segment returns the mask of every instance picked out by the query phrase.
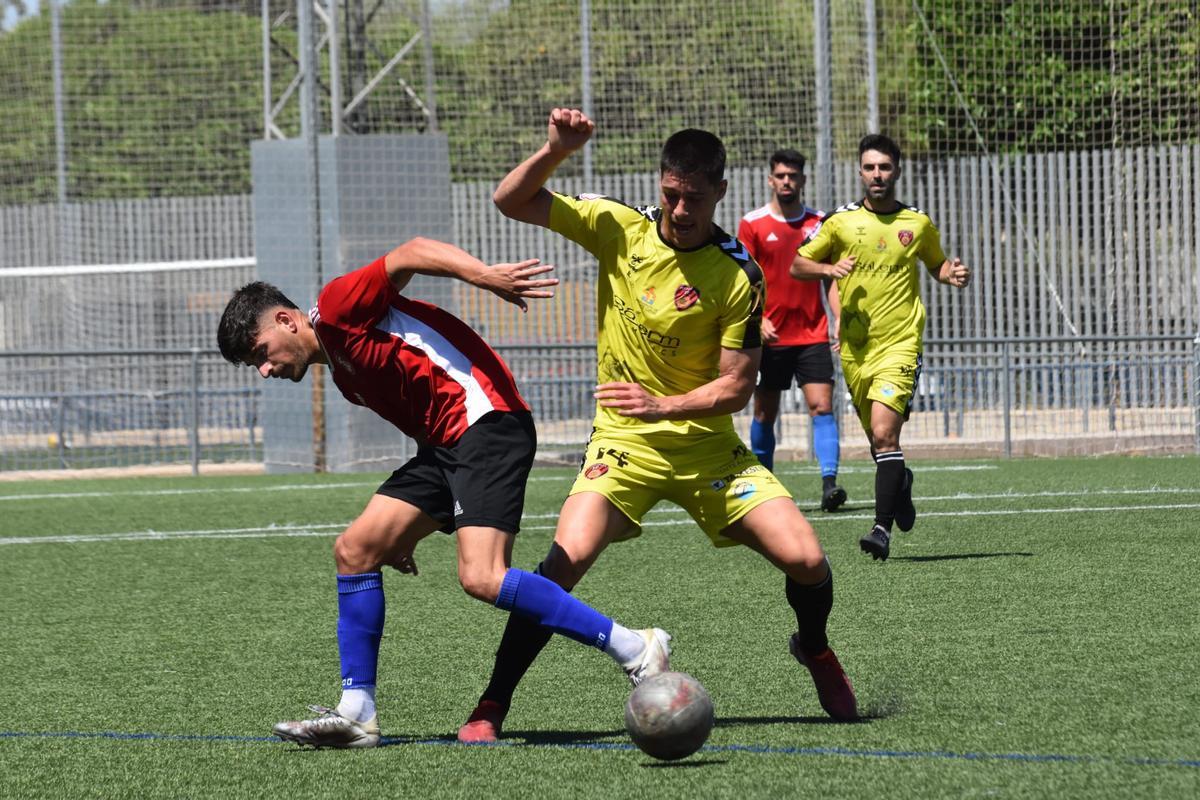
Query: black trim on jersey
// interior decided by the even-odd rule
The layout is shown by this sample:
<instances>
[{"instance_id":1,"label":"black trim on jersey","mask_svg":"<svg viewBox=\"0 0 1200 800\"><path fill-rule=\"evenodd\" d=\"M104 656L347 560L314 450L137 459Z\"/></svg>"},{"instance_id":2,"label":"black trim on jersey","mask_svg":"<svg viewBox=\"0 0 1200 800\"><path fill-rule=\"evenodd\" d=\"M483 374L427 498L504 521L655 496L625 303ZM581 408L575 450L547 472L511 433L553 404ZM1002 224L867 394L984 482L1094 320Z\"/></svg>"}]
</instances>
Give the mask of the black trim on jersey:
<instances>
[{"instance_id":1,"label":"black trim on jersey","mask_svg":"<svg viewBox=\"0 0 1200 800\"><path fill-rule=\"evenodd\" d=\"M743 243L718 227L714 226L715 233L709 244L715 246L737 264L746 276L754 294L754 298L741 349L750 349L762 346L761 331L761 321L765 304L764 277L761 268L751 255Z\"/></svg>"},{"instance_id":2,"label":"black trim on jersey","mask_svg":"<svg viewBox=\"0 0 1200 800\"><path fill-rule=\"evenodd\" d=\"M904 203L900 201L896 201L898 208L893 211L885 213L875 211L867 206L864 201L847 203L839 207L825 217L826 221L830 217L840 212L845 212L857 210L863 210L875 216L880 217L892 216L902 210L908 210L931 219L929 214L918 207Z\"/></svg>"}]
</instances>

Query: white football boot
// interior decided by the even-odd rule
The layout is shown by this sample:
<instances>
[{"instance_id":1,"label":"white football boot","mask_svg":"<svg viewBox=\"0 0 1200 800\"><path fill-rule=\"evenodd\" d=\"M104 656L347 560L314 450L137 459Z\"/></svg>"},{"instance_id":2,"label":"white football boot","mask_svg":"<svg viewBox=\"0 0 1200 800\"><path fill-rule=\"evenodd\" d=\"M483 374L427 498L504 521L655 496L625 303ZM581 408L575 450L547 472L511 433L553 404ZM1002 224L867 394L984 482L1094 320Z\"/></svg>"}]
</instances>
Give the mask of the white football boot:
<instances>
[{"instance_id":1,"label":"white football boot","mask_svg":"<svg viewBox=\"0 0 1200 800\"><path fill-rule=\"evenodd\" d=\"M622 666L631 683L635 687L648 678L670 670L669 658L670 652L669 642L672 637L663 630L658 628L638 630L645 643L642 653L631 661L623 663Z\"/></svg>"},{"instance_id":2,"label":"white football boot","mask_svg":"<svg viewBox=\"0 0 1200 800\"><path fill-rule=\"evenodd\" d=\"M340 715L336 710L313 704L309 709L318 715L315 719L279 722L273 728L273 734L284 740L315 748L366 748L378 746L380 742L380 729L375 715L365 722L356 722Z\"/></svg>"}]
</instances>

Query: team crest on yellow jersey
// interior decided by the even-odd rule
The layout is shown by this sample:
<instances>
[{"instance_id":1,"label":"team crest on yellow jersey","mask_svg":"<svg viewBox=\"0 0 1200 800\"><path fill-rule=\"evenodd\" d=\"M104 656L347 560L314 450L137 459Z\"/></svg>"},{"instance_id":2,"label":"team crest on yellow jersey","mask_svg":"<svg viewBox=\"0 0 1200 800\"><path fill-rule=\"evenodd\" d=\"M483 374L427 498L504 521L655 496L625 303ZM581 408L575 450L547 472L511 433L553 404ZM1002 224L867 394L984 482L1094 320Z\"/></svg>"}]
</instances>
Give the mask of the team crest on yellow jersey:
<instances>
[{"instance_id":1,"label":"team crest on yellow jersey","mask_svg":"<svg viewBox=\"0 0 1200 800\"><path fill-rule=\"evenodd\" d=\"M914 235L911 230L901 230L898 234L898 238L902 246L907 247L912 242Z\"/></svg>"},{"instance_id":2,"label":"team crest on yellow jersey","mask_svg":"<svg viewBox=\"0 0 1200 800\"><path fill-rule=\"evenodd\" d=\"M698 289L689 285L685 284L678 287L675 292L674 301L677 310L683 311L694 305L700 298L700 293Z\"/></svg>"}]
</instances>

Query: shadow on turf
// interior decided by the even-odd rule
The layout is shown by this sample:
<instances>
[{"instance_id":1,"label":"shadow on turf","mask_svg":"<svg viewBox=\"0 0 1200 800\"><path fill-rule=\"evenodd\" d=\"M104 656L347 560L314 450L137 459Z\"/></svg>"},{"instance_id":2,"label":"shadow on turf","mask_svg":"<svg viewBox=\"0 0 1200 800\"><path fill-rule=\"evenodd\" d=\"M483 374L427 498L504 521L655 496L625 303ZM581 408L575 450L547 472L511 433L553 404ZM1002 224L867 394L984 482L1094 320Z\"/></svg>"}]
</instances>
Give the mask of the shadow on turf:
<instances>
[{"instance_id":1,"label":"shadow on turf","mask_svg":"<svg viewBox=\"0 0 1200 800\"><path fill-rule=\"evenodd\" d=\"M972 553L914 556L905 556L893 555L889 560L896 561L919 562L929 562L1006 557L1034 557L1035 553L1025 552L999 552L997 553Z\"/></svg>"}]
</instances>

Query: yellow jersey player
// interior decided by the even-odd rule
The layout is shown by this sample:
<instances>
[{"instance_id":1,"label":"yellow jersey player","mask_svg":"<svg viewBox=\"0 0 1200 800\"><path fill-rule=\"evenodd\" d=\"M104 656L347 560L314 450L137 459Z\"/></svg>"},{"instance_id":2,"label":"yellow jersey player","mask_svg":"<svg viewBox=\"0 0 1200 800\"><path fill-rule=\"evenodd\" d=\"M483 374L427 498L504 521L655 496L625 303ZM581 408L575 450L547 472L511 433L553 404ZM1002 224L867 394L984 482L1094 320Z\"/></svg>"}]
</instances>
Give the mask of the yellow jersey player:
<instances>
[{"instance_id":1,"label":"yellow jersey player","mask_svg":"<svg viewBox=\"0 0 1200 800\"><path fill-rule=\"evenodd\" d=\"M735 433L731 415L745 407L753 392L759 364L763 282L761 270L739 242L713 224L714 212L726 189L724 146L714 134L693 128L677 132L665 142L660 163L660 207L637 208L597 196L565 197L543 188L556 167L588 141L595 125L581 110L555 109L550 114L547 143L501 180L493 199L506 216L550 229L582 245L597 258L598 381L595 429L574 485L562 508L550 552L535 571L571 590L609 543L640 535L642 516L661 499L683 506L716 546L743 544L762 554L786 573L786 599L795 612L798 630L791 638L790 651L811 672L822 707L837 720L857 718L854 692L826 638L826 622L833 602L831 572L818 538L786 490ZM495 741L516 686L549 637L538 626L514 622L506 626L489 686L458 736L463 742Z\"/></svg>"},{"instance_id":2,"label":"yellow jersey player","mask_svg":"<svg viewBox=\"0 0 1200 800\"><path fill-rule=\"evenodd\" d=\"M875 559L887 559L893 523L902 531L910 531L916 519L912 496L913 472L906 467L900 444L900 432L909 412L920 372L926 312L919 293L918 261L940 282L962 289L969 283L970 271L959 259L946 259L937 229L925 212L898 202L894 186L901 173L898 145L883 134L865 136L859 147L860 177L866 193L862 202L844 205L826 218L816 233L799 249L790 273L798 279L836 279L841 306L840 333L842 366L850 393L876 462L875 521L871 531L860 539L860 547Z\"/></svg>"}]
</instances>

